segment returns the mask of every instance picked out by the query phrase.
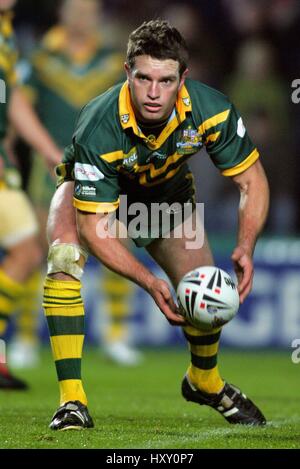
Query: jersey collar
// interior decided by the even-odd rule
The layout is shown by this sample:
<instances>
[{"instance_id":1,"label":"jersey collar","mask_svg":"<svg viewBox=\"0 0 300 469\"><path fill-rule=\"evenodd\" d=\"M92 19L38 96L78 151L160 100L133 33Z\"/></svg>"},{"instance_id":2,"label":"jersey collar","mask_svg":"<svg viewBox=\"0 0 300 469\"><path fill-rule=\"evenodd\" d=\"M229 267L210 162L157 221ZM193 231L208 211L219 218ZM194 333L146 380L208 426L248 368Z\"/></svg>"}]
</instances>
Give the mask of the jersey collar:
<instances>
[{"instance_id":1,"label":"jersey collar","mask_svg":"<svg viewBox=\"0 0 300 469\"><path fill-rule=\"evenodd\" d=\"M178 94L178 95L175 107L175 111L157 139L149 141L149 140L141 131L138 127L132 105L128 83L126 80L121 89L119 96L119 116L121 125L124 130L132 127L134 134L143 139L149 148L156 149L160 147L174 130L186 119L186 113L192 111L192 106L190 96L184 84Z\"/></svg>"},{"instance_id":2,"label":"jersey collar","mask_svg":"<svg viewBox=\"0 0 300 469\"><path fill-rule=\"evenodd\" d=\"M69 39L67 31L63 26L54 26L46 33L43 39L43 44L45 48L54 53L62 53L64 54L67 49ZM86 45L86 48L78 53L73 53L72 60L74 63L78 63L78 65L84 65L91 60L91 59L102 44L100 34L90 36L89 40Z\"/></svg>"}]
</instances>

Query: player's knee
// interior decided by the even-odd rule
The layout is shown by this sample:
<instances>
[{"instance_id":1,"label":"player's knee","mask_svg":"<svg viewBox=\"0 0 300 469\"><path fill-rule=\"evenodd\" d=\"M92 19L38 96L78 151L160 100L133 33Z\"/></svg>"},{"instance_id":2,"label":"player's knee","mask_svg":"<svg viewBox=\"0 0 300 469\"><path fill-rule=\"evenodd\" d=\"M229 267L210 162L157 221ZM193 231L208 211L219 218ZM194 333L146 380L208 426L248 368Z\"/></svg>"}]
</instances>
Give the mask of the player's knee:
<instances>
[{"instance_id":1,"label":"player's knee","mask_svg":"<svg viewBox=\"0 0 300 469\"><path fill-rule=\"evenodd\" d=\"M74 277L70 275L60 272L57 273L49 274L46 276L49 277L54 280L61 281L74 281Z\"/></svg>"},{"instance_id":2,"label":"player's knee","mask_svg":"<svg viewBox=\"0 0 300 469\"><path fill-rule=\"evenodd\" d=\"M80 246L76 244L68 243L57 243L50 246L48 257L48 262L47 275L59 280L66 280L70 279L69 277L75 278L76 280L80 280L83 274L84 266L88 256L87 252Z\"/></svg>"}]
</instances>

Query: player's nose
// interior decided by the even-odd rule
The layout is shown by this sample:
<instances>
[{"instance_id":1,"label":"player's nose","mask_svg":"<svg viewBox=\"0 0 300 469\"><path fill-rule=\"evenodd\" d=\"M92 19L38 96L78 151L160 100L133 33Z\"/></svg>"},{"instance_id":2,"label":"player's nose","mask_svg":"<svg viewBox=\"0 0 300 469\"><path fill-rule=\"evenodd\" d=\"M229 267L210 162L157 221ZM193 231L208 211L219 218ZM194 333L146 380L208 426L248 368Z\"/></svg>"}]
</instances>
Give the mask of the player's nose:
<instances>
[{"instance_id":1,"label":"player's nose","mask_svg":"<svg viewBox=\"0 0 300 469\"><path fill-rule=\"evenodd\" d=\"M153 100L158 99L160 95L159 94L159 88L158 83L153 82L149 85L148 92L148 97L152 99Z\"/></svg>"}]
</instances>

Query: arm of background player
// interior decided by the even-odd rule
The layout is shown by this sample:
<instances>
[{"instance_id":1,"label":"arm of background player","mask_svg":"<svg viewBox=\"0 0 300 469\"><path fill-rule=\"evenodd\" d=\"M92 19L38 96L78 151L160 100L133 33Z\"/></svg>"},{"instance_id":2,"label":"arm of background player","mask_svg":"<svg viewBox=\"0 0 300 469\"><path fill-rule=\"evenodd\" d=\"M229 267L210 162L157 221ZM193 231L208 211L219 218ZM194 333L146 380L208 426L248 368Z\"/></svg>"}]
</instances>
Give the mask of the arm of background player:
<instances>
[{"instance_id":1,"label":"arm of background player","mask_svg":"<svg viewBox=\"0 0 300 469\"><path fill-rule=\"evenodd\" d=\"M142 264L138 261L118 239L109 232L108 227L108 214L96 214L84 212L77 210L77 224L79 237L83 245L97 258L110 269L134 282L143 288L151 295L158 306L169 322L175 325L182 325L185 323L183 318L177 314L177 308L172 298L168 283L163 280L156 277Z\"/></svg>"},{"instance_id":2,"label":"arm of background player","mask_svg":"<svg viewBox=\"0 0 300 469\"><path fill-rule=\"evenodd\" d=\"M253 263L252 259L257 238L263 227L268 213L269 201L269 189L267 179L261 164L258 159L255 163L242 173L232 177L232 179L238 186L240 193L239 216L239 224L237 245L233 252L232 257L238 280L238 287L241 304L250 292L252 287L253 277Z\"/></svg>"},{"instance_id":3,"label":"arm of background player","mask_svg":"<svg viewBox=\"0 0 300 469\"><path fill-rule=\"evenodd\" d=\"M48 166L51 168L61 162L62 152L56 145L45 128L43 126L37 116L33 108L24 94L17 86L12 91L12 93L9 105L9 118L19 135L31 146L38 152L43 155Z\"/></svg>"}]
</instances>

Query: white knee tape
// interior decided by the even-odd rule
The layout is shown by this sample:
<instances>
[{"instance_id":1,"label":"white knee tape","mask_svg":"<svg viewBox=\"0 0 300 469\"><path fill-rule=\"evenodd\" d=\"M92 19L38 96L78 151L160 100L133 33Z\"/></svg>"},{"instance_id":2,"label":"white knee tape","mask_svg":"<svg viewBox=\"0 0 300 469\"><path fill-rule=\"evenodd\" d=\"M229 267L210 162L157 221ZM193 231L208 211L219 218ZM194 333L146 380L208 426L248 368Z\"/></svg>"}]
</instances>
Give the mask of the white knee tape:
<instances>
[{"instance_id":1,"label":"white knee tape","mask_svg":"<svg viewBox=\"0 0 300 469\"><path fill-rule=\"evenodd\" d=\"M87 252L81 247L75 244L60 243L62 244L57 244L50 247L48 257L48 265L47 274L52 274L60 272L71 275L78 280L80 280L83 274L83 268L79 264L80 255L84 257L85 261L87 260L88 256Z\"/></svg>"}]
</instances>

